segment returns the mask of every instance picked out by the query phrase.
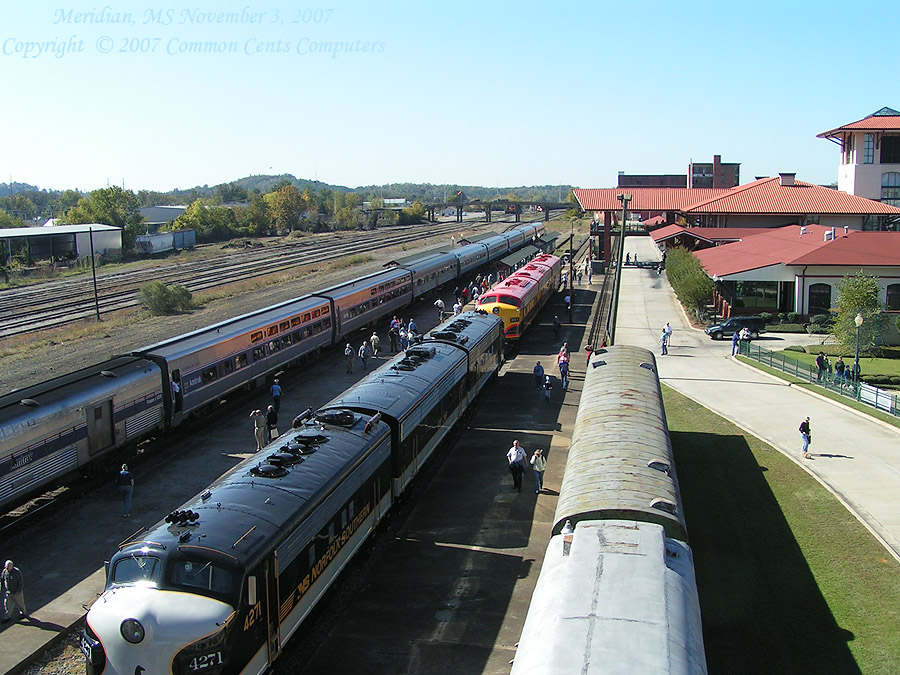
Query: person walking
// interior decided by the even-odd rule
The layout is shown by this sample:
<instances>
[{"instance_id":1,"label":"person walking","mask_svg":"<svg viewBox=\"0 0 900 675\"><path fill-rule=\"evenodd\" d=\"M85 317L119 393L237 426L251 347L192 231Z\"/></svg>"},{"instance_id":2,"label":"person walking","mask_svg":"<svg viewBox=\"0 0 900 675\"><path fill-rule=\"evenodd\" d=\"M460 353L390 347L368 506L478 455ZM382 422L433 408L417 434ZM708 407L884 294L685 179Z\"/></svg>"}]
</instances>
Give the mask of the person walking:
<instances>
[{"instance_id":1,"label":"person walking","mask_svg":"<svg viewBox=\"0 0 900 675\"><path fill-rule=\"evenodd\" d=\"M391 349L391 353L397 353L399 350L399 335L400 323L397 317L395 315L390 323L389 332L389 337Z\"/></svg>"},{"instance_id":2,"label":"person walking","mask_svg":"<svg viewBox=\"0 0 900 675\"><path fill-rule=\"evenodd\" d=\"M668 321L663 328L663 332L665 333L666 341L666 348L667 352L670 346L672 331L672 327Z\"/></svg>"},{"instance_id":3,"label":"person walking","mask_svg":"<svg viewBox=\"0 0 900 675\"><path fill-rule=\"evenodd\" d=\"M563 390L567 390L568 383L569 369L569 360L567 359L559 362L559 369L561 380L561 386Z\"/></svg>"},{"instance_id":4,"label":"person walking","mask_svg":"<svg viewBox=\"0 0 900 675\"><path fill-rule=\"evenodd\" d=\"M534 475L535 481L535 493L539 494L543 488L543 481L546 465L546 461L543 455L542 449L537 449L533 454L530 461Z\"/></svg>"},{"instance_id":5,"label":"person walking","mask_svg":"<svg viewBox=\"0 0 900 675\"><path fill-rule=\"evenodd\" d=\"M127 464L122 464L117 479L117 484L123 500L123 517L128 519L131 515L130 510L131 512L134 482L133 476L129 470Z\"/></svg>"},{"instance_id":6,"label":"person walking","mask_svg":"<svg viewBox=\"0 0 900 675\"><path fill-rule=\"evenodd\" d=\"M558 316L554 316L553 324L554 334L554 338L558 340L560 336L560 332L561 324Z\"/></svg>"},{"instance_id":7,"label":"person walking","mask_svg":"<svg viewBox=\"0 0 900 675\"><path fill-rule=\"evenodd\" d=\"M353 367L354 351L351 344L347 342L344 351L344 355L346 366L346 373L350 375L353 371Z\"/></svg>"},{"instance_id":8,"label":"person walking","mask_svg":"<svg viewBox=\"0 0 900 675\"><path fill-rule=\"evenodd\" d=\"M545 375L545 377L543 385L545 401L550 402L550 393L552 389L552 383L550 375Z\"/></svg>"},{"instance_id":9,"label":"person walking","mask_svg":"<svg viewBox=\"0 0 900 675\"><path fill-rule=\"evenodd\" d=\"M280 403L282 395L282 390L279 379L276 378L273 384L270 389L271 394L273 399L273 404L276 412L279 412L280 408Z\"/></svg>"},{"instance_id":10,"label":"person walking","mask_svg":"<svg viewBox=\"0 0 900 675\"><path fill-rule=\"evenodd\" d=\"M667 335L664 329L661 333L660 339L661 351L661 355L668 355Z\"/></svg>"},{"instance_id":11,"label":"person walking","mask_svg":"<svg viewBox=\"0 0 900 675\"><path fill-rule=\"evenodd\" d=\"M821 382L825 374L827 367L827 362L823 351L820 351L817 356L815 361L817 369L817 382Z\"/></svg>"},{"instance_id":12,"label":"person walking","mask_svg":"<svg viewBox=\"0 0 900 675\"><path fill-rule=\"evenodd\" d=\"M437 317L439 323L443 320L443 315L445 306L443 300L439 297L434 303L434 305L437 310Z\"/></svg>"},{"instance_id":13,"label":"person walking","mask_svg":"<svg viewBox=\"0 0 900 675\"><path fill-rule=\"evenodd\" d=\"M256 409L251 412L250 417L253 421L254 429L254 438L256 442L256 451L261 451L266 443L266 417L260 409Z\"/></svg>"},{"instance_id":14,"label":"person walking","mask_svg":"<svg viewBox=\"0 0 900 675\"><path fill-rule=\"evenodd\" d=\"M810 417L806 417L799 427L799 431L802 439L802 458L809 458L808 448L811 442Z\"/></svg>"},{"instance_id":15,"label":"person walking","mask_svg":"<svg viewBox=\"0 0 900 675\"><path fill-rule=\"evenodd\" d=\"M23 576L19 568L15 567L12 560L6 560L3 571L0 574L0 583L5 591L3 622L7 622L13 619L13 609L17 610L22 616L18 618L30 618L27 611L24 599L24 583Z\"/></svg>"},{"instance_id":16,"label":"person walking","mask_svg":"<svg viewBox=\"0 0 900 675\"><path fill-rule=\"evenodd\" d=\"M740 335L738 331L735 330L732 337L732 356L739 352Z\"/></svg>"},{"instance_id":17,"label":"person walking","mask_svg":"<svg viewBox=\"0 0 900 675\"><path fill-rule=\"evenodd\" d=\"M507 453L507 457L509 465L509 471L512 476L514 489L521 492L522 482L522 476L524 472L526 454L520 446L518 440L514 440L512 446Z\"/></svg>"},{"instance_id":18,"label":"person walking","mask_svg":"<svg viewBox=\"0 0 900 675\"><path fill-rule=\"evenodd\" d=\"M536 388L540 389L543 383L545 371L540 361L537 361L535 366L533 370L535 381Z\"/></svg>"},{"instance_id":19,"label":"person walking","mask_svg":"<svg viewBox=\"0 0 900 675\"><path fill-rule=\"evenodd\" d=\"M833 382L836 384L840 381L842 381L844 376L845 366L843 361L842 356L839 356L834 366L834 378Z\"/></svg>"},{"instance_id":20,"label":"person walking","mask_svg":"<svg viewBox=\"0 0 900 675\"><path fill-rule=\"evenodd\" d=\"M364 340L361 345L358 351L358 355L361 360L363 369L366 370L367 368L367 362L370 354L369 349L368 341Z\"/></svg>"},{"instance_id":21,"label":"person walking","mask_svg":"<svg viewBox=\"0 0 900 675\"><path fill-rule=\"evenodd\" d=\"M268 441L270 442L276 439L279 435L277 427L278 419L277 413L274 409L274 406L270 405L267 409L266 416L266 424L268 432Z\"/></svg>"},{"instance_id":22,"label":"person walking","mask_svg":"<svg viewBox=\"0 0 900 675\"><path fill-rule=\"evenodd\" d=\"M370 344L372 349L372 353L373 357L377 358L380 348L380 339L376 332L374 332L370 338Z\"/></svg>"}]
</instances>

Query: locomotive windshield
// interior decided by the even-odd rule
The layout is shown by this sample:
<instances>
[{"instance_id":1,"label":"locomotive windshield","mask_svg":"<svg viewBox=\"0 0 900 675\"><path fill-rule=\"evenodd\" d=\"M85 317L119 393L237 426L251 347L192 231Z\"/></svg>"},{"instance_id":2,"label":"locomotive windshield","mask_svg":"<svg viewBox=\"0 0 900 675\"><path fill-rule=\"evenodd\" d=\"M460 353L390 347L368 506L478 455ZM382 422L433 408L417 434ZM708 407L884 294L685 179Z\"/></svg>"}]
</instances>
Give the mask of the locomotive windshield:
<instances>
[{"instance_id":1,"label":"locomotive windshield","mask_svg":"<svg viewBox=\"0 0 900 675\"><path fill-rule=\"evenodd\" d=\"M159 558L154 556L138 555L131 556L119 559L114 565L110 581L114 584L121 585L135 584L150 585L158 585L161 566Z\"/></svg>"}]
</instances>

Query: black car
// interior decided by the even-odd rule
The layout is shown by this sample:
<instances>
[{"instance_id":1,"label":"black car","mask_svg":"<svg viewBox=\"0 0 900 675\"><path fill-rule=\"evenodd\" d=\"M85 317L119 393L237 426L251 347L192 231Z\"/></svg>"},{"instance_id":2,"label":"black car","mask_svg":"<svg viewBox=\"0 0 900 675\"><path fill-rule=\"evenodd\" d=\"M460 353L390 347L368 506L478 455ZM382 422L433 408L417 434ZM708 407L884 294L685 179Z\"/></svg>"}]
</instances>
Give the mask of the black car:
<instances>
[{"instance_id":1,"label":"black car","mask_svg":"<svg viewBox=\"0 0 900 675\"><path fill-rule=\"evenodd\" d=\"M733 317L716 324L711 325L706 327L705 333L715 340L721 339L724 337L730 337L735 332L739 332L745 327L749 328L751 338L756 339L761 333L765 332L765 322L760 316L741 316L739 317Z\"/></svg>"}]
</instances>

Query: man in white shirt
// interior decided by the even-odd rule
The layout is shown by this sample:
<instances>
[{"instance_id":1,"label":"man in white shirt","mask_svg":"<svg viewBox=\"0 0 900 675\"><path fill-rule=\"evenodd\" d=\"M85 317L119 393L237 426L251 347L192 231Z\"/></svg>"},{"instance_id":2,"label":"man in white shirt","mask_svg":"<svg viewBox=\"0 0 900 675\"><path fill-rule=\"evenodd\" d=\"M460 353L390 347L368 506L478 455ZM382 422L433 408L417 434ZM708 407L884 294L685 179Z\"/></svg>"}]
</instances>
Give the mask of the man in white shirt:
<instances>
[{"instance_id":1,"label":"man in white shirt","mask_svg":"<svg viewBox=\"0 0 900 675\"><path fill-rule=\"evenodd\" d=\"M518 440L514 440L512 445L507 454L509 465L509 470L513 478L514 488L521 493L522 481L522 476L524 472L526 455L524 450L520 446Z\"/></svg>"}]
</instances>

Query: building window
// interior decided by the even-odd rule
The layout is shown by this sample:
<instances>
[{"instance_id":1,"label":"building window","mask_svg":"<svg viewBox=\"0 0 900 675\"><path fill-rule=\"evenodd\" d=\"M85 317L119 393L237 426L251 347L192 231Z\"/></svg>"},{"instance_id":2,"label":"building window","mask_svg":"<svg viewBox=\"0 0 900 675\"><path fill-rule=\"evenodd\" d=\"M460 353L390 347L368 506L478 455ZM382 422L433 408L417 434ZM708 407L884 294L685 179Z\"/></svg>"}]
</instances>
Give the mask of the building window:
<instances>
[{"instance_id":1,"label":"building window","mask_svg":"<svg viewBox=\"0 0 900 675\"><path fill-rule=\"evenodd\" d=\"M734 303L735 307L751 308L758 311L777 311L778 282L737 282L735 289L735 298Z\"/></svg>"},{"instance_id":2,"label":"building window","mask_svg":"<svg viewBox=\"0 0 900 675\"><path fill-rule=\"evenodd\" d=\"M900 164L900 136L886 136L881 139L881 153L880 162L883 164Z\"/></svg>"},{"instance_id":3,"label":"building window","mask_svg":"<svg viewBox=\"0 0 900 675\"><path fill-rule=\"evenodd\" d=\"M894 206L900 207L900 172L887 172L882 175L881 202Z\"/></svg>"},{"instance_id":4,"label":"building window","mask_svg":"<svg viewBox=\"0 0 900 675\"><path fill-rule=\"evenodd\" d=\"M823 314L829 313L831 308L831 285L822 283L811 284L808 293L808 306L807 310L810 315Z\"/></svg>"},{"instance_id":5,"label":"building window","mask_svg":"<svg viewBox=\"0 0 900 675\"><path fill-rule=\"evenodd\" d=\"M886 309L889 311L900 311L900 284L892 284L887 286L886 295Z\"/></svg>"},{"instance_id":6,"label":"building window","mask_svg":"<svg viewBox=\"0 0 900 675\"><path fill-rule=\"evenodd\" d=\"M864 145L864 157L863 164L874 164L874 134L865 134Z\"/></svg>"}]
</instances>

